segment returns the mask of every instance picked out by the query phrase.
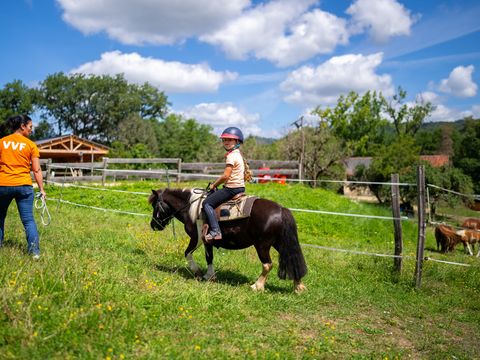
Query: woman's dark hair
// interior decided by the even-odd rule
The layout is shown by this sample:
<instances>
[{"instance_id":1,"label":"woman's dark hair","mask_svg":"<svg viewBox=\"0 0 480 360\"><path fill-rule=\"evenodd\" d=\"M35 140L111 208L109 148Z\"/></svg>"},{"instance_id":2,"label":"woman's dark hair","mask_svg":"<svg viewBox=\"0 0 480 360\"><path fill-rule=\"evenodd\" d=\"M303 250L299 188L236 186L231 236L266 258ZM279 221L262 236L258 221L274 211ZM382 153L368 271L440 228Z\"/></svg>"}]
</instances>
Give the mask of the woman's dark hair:
<instances>
[{"instance_id":1,"label":"woman's dark hair","mask_svg":"<svg viewBox=\"0 0 480 360\"><path fill-rule=\"evenodd\" d=\"M22 125L26 125L33 120L27 115L13 115L8 118L3 125L2 133L3 132L7 133L11 132L15 132L16 130L20 129Z\"/></svg>"}]
</instances>

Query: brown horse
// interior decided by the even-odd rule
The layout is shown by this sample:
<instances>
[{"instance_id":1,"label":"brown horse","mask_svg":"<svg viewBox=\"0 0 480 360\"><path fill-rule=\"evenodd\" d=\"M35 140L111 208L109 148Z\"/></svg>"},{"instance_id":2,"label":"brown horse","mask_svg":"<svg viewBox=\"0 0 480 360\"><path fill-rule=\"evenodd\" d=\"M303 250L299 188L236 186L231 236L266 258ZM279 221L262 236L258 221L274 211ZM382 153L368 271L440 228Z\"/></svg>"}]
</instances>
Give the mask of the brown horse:
<instances>
[{"instance_id":1,"label":"brown horse","mask_svg":"<svg viewBox=\"0 0 480 360\"><path fill-rule=\"evenodd\" d=\"M437 249L445 253L451 251L453 251L455 247L458 243L463 242L462 236L456 233L454 229L450 226L441 224L435 228L435 236L437 244Z\"/></svg>"},{"instance_id":2,"label":"brown horse","mask_svg":"<svg viewBox=\"0 0 480 360\"><path fill-rule=\"evenodd\" d=\"M252 286L252 290L264 290L266 279L273 266L270 254L271 246L279 252L279 265L278 274L279 278L293 280L295 292L300 292L306 289L301 279L307 274L307 266L298 239L296 222L289 210L272 201L259 198L254 203L249 217L230 221L220 222L223 239L212 244L204 244L206 260L208 265L207 273L203 277L206 281L216 278L213 266L213 246L228 249L243 249L254 245L262 265L262 273ZM149 201L153 208L151 226L153 230L163 230L169 222L174 217L183 223L185 231L191 239L184 253L190 268L197 278L202 276L200 269L193 259L193 252L203 244L201 237L201 222L197 220L201 210L201 204L206 195L204 190L197 189L161 189L156 191L152 190Z\"/></svg>"},{"instance_id":3,"label":"brown horse","mask_svg":"<svg viewBox=\"0 0 480 360\"><path fill-rule=\"evenodd\" d=\"M472 218L468 218L463 222L462 227L464 228L476 230L480 230L480 219Z\"/></svg>"}]
</instances>

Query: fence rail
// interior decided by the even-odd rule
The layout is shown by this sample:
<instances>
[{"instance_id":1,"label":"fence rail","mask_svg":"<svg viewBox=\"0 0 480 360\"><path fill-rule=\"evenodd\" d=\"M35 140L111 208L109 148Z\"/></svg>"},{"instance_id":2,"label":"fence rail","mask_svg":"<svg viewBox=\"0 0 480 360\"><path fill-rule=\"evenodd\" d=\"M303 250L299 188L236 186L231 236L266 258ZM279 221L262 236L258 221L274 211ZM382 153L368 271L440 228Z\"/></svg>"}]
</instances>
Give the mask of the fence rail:
<instances>
[{"instance_id":1,"label":"fence rail","mask_svg":"<svg viewBox=\"0 0 480 360\"><path fill-rule=\"evenodd\" d=\"M102 162L80 163L53 163L51 159L41 159L40 163L44 169L45 177L47 181L54 179L61 179L66 182L81 181L97 181L101 180L104 185L108 177L112 177L115 179L122 179L133 177L153 179L168 176L176 178L177 182L184 180L196 180L216 177L223 172L226 163L218 162L207 162L185 163L179 158L109 158L105 157ZM298 179L301 172L299 162L295 161L261 160L250 160L249 165L254 176L262 176L271 177L277 175ZM108 167L113 164L118 165L149 165L147 164L176 165L173 169L149 169L136 170L130 169L112 169Z\"/></svg>"}]
</instances>

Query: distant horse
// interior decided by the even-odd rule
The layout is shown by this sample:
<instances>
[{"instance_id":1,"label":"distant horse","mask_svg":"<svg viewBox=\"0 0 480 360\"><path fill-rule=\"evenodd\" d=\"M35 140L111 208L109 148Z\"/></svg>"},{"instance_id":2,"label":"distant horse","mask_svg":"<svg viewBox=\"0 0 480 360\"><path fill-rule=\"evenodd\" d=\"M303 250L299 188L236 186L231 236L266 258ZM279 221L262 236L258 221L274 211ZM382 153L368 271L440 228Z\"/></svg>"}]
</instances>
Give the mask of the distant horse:
<instances>
[{"instance_id":1,"label":"distant horse","mask_svg":"<svg viewBox=\"0 0 480 360\"><path fill-rule=\"evenodd\" d=\"M473 251L475 243L479 244L478 245L478 251L476 256L479 257L480 255L480 219L474 218L467 218L462 225L463 229L456 232L466 241L466 245L468 249L469 254L473 256ZM470 249L470 245L472 245L472 249Z\"/></svg>"},{"instance_id":2,"label":"distant horse","mask_svg":"<svg viewBox=\"0 0 480 360\"><path fill-rule=\"evenodd\" d=\"M262 273L252 286L252 290L264 290L266 279L273 266L270 254L270 247L275 248L279 254L279 264L278 275L280 279L288 279L293 280L295 292L301 292L306 289L301 279L307 274L307 266L298 239L296 222L289 210L272 201L259 198L254 203L249 217L240 219L220 222L223 239L214 242L214 246L229 249L243 249L254 245L262 265ZM193 252L202 245L200 225L197 221L205 191L198 189L160 189L156 191L152 190L149 201L153 208L152 220L150 224L153 230L163 230L172 218L176 218L184 224L184 228L190 239L185 254L190 268L197 278L202 276L200 269L193 259ZM204 243L206 260L208 265L207 273L202 278L209 280L215 277L213 265L213 245Z\"/></svg>"},{"instance_id":3,"label":"distant horse","mask_svg":"<svg viewBox=\"0 0 480 360\"><path fill-rule=\"evenodd\" d=\"M440 250L445 253L451 251L453 251L456 245L461 242L464 242L461 235L457 234L451 226L440 224L435 229L435 236L437 244L437 250L441 249Z\"/></svg>"},{"instance_id":4,"label":"distant horse","mask_svg":"<svg viewBox=\"0 0 480 360\"><path fill-rule=\"evenodd\" d=\"M464 244L465 249L466 253L468 251L469 255L473 255L473 252L475 243L479 244L478 245L478 251L476 256L480 258L480 230L463 229L456 232L456 233L462 237ZM471 249L470 247L471 244Z\"/></svg>"},{"instance_id":5,"label":"distant horse","mask_svg":"<svg viewBox=\"0 0 480 360\"><path fill-rule=\"evenodd\" d=\"M480 219L472 218L468 218L463 222L462 227L465 228L476 230L480 230Z\"/></svg>"}]
</instances>

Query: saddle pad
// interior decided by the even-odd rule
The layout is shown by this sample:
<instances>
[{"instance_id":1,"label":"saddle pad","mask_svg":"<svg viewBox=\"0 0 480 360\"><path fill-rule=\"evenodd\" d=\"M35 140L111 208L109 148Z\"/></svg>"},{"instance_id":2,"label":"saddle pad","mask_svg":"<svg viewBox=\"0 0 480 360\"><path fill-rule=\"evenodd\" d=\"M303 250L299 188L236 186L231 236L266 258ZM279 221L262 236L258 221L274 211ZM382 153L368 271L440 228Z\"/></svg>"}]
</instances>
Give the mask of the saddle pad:
<instances>
[{"instance_id":1,"label":"saddle pad","mask_svg":"<svg viewBox=\"0 0 480 360\"><path fill-rule=\"evenodd\" d=\"M236 219L249 217L255 200L259 198L255 196L244 195L234 200L230 200L222 204L215 209L216 214L219 221L227 221Z\"/></svg>"}]
</instances>

